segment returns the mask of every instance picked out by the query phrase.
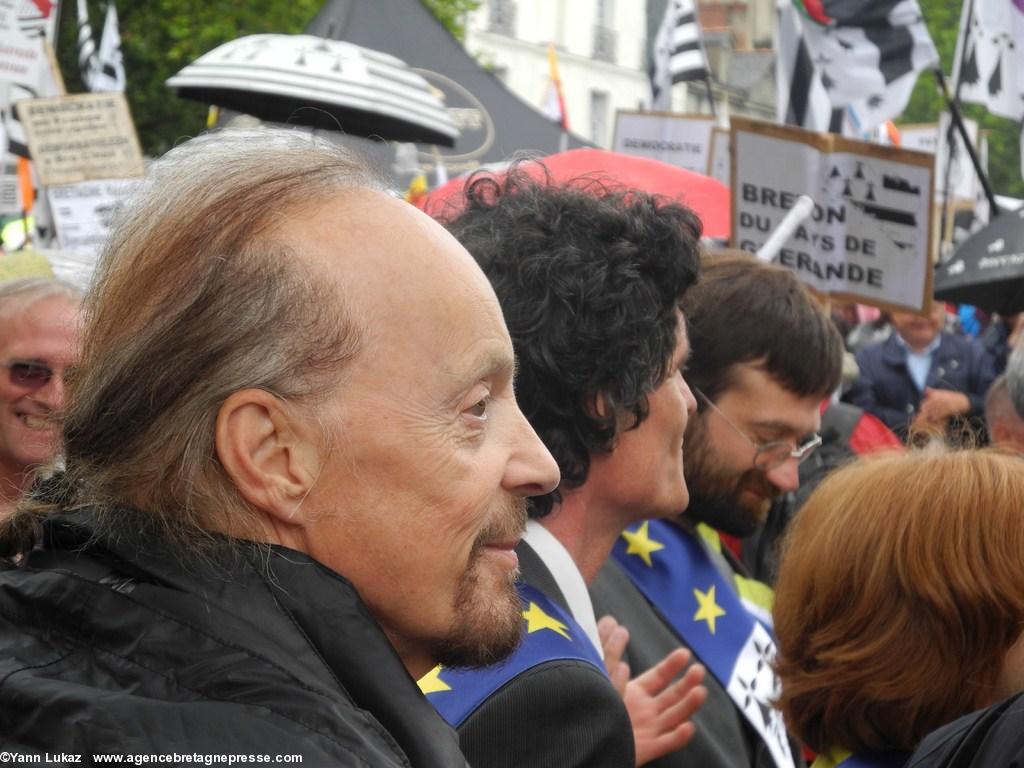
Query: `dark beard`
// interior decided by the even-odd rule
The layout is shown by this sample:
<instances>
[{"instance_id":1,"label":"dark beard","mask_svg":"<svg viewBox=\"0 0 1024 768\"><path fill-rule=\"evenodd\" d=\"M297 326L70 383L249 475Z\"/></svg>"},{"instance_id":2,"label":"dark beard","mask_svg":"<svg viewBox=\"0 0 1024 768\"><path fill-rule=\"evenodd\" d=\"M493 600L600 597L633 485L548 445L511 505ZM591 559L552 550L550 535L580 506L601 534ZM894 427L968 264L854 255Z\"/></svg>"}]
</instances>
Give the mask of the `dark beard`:
<instances>
[{"instance_id":1,"label":"dark beard","mask_svg":"<svg viewBox=\"0 0 1024 768\"><path fill-rule=\"evenodd\" d=\"M525 498L514 497L497 521L482 532L475 542L468 561L468 565L459 582L455 600L455 621L447 636L434 642L431 649L432 657L445 667L471 667L491 665L506 658L516 650L520 641L522 618L522 605L515 587L518 571L510 574L508 581L492 601L480 595L480 570L482 549L487 543L505 538L511 533L520 534L524 528L527 517L527 503Z\"/></svg>"},{"instance_id":2,"label":"dark beard","mask_svg":"<svg viewBox=\"0 0 1024 768\"><path fill-rule=\"evenodd\" d=\"M691 499L684 516L695 523L704 523L724 533L741 539L751 537L762 525L771 500L782 492L768 481L760 470L752 468L737 475L723 468L718 462L700 417L692 418L687 432L684 472ZM739 502L744 490L753 490L766 496L762 509L752 509Z\"/></svg>"}]
</instances>

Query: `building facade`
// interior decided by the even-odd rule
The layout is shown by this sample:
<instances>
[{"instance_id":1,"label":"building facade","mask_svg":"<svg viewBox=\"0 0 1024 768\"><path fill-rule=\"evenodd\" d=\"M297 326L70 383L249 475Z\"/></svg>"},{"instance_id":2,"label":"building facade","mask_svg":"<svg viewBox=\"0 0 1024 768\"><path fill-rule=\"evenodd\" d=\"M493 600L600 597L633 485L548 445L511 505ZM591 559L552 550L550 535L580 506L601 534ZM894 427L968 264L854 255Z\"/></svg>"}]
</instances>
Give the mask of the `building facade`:
<instances>
[{"instance_id":1,"label":"building facade","mask_svg":"<svg viewBox=\"0 0 1024 768\"><path fill-rule=\"evenodd\" d=\"M548 44L555 46L570 130L600 146L611 147L616 110L642 110L650 94L647 70L650 42L657 33L667 0L484 0L478 9L468 14L465 46L519 97L539 110L548 102L550 86ZM770 119L774 117L774 55L770 48L774 22L773 0L704 0L698 7L711 69L716 112L724 119L728 114L743 114ZM671 111L682 113L710 113L708 90L704 81L674 86Z\"/></svg>"}]
</instances>

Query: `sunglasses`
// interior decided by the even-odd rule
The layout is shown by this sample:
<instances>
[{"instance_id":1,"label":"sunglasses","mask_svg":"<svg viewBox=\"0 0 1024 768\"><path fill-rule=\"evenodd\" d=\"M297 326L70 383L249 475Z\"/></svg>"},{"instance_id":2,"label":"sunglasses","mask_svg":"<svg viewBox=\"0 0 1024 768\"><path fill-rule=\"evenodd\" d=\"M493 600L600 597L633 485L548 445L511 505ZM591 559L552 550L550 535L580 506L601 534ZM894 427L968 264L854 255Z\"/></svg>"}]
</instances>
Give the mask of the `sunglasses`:
<instances>
[{"instance_id":1,"label":"sunglasses","mask_svg":"<svg viewBox=\"0 0 1024 768\"><path fill-rule=\"evenodd\" d=\"M13 386L29 390L39 389L49 384L54 375L53 369L44 363L36 361L15 361L10 363L6 363L2 365L8 369L10 382Z\"/></svg>"}]
</instances>

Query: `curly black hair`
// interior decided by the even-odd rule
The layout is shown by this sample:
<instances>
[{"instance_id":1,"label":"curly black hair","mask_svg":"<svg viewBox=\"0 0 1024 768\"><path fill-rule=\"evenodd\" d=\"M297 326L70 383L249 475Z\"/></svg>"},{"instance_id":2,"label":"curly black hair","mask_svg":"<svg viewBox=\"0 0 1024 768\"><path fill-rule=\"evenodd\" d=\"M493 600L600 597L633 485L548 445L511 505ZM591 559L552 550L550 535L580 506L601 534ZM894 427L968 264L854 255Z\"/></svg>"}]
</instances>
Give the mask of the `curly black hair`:
<instances>
[{"instance_id":1,"label":"curly black hair","mask_svg":"<svg viewBox=\"0 0 1024 768\"><path fill-rule=\"evenodd\" d=\"M698 279L701 223L695 212L670 200L585 177L565 184L553 184L544 170L515 164L502 178L477 173L466 184L462 211L444 223L476 259L496 290L518 359L517 395L521 408L558 463L564 488L575 488L586 482L592 453L613 450L618 432L638 426L648 416L648 395L668 376L676 344L677 314L684 293ZM559 490L531 500L531 515L541 517L560 499Z\"/></svg>"}]
</instances>

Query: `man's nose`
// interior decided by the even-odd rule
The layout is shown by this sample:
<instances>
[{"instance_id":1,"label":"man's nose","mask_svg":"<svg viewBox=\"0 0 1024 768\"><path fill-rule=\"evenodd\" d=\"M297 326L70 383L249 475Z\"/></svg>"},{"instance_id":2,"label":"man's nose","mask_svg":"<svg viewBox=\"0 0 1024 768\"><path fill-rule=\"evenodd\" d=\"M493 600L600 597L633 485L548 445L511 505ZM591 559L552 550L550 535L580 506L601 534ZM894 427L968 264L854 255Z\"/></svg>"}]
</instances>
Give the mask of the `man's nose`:
<instances>
[{"instance_id":1,"label":"man's nose","mask_svg":"<svg viewBox=\"0 0 1024 768\"><path fill-rule=\"evenodd\" d=\"M33 400L46 406L52 410L57 410L63 407L64 399L64 382L62 373L54 371L47 383L31 394Z\"/></svg>"},{"instance_id":2,"label":"man's nose","mask_svg":"<svg viewBox=\"0 0 1024 768\"><path fill-rule=\"evenodd\" d=\"M555 460L520 410L518 418L520 422L518 433L515 437L513 453L506 468L503 485L510 492L523 496L533 496L548 493L556 488L560 481L560 472Z\"/></svg>"},{"instance_id":3,"label":"man's nose","mask_svg":"<svg viewBox=\"0 0 1024 768\"><path fill-rule=\"evenodd\" d=\"M765 473L765 475L769 481L783 492L791 492L797 490L799 486L799 463L797 459L793 457L788 457L781 465Z\"/></svg>"}]
</instances>

